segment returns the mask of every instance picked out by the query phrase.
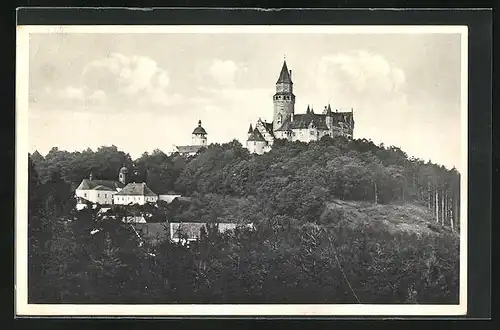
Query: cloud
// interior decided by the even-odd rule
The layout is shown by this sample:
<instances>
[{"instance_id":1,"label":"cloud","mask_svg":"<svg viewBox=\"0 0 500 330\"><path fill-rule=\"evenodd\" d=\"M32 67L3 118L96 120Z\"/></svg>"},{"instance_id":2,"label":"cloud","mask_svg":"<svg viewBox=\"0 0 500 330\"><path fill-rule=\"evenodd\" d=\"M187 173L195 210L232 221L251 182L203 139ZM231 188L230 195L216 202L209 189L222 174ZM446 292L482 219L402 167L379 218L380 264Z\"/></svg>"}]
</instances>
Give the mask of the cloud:
<instances>
[{"instance_id":1,"label":"cloud","mask_svg":"<svg viewBox=\"0 0 500 330\"><path fill-rule=\"evenodd\" d=\"M439 102L425 93L417 100L411 97L406 84L406 76L403 70L397 67L386 58L379 54L362 51L354 51L325 56L319 61L316 72L317 82L317 92L316 96L324 100L331 99L332 107L343 109L354 108L355 124L354 134L356 138L369 138L378 143L383 142L387 145L393 144L401 147L410 154L421 156L421 146L435 143L435 136L429 136L428 131L440 130L437 126L444 121L436 115L442 111L435 110L448 106ZM433 159L443 159L443 148L434 147L435 152L426 154ZM449 138L444 136L440 138L450 143Z\"/></svg>"},{"instance_id":2,"label":"cloud","mask_svg":"<svg viewBox=\"0 0 500 330\"><path fill-rule=\"evenodd\" d=\"M345 95L347 99L355 97L363 99L378 100L389 98L404 92L406 78L403 70L393 65L385 58L381 55L364 51L354 51L352 52L342 53L323 57L319 62L317 70L318 80L318 87L324 91L334 92L338 96Z\"/></svg>"},{"instance_id":3,"label":"cloud","mask_svg":"<svg viewBox=\"0 0 500 330\"><path fill-rule=\"evenodd\" d=\"M78 84L57 89L45 88L45 96L51 98L56 97L61 104L76 108L82 107L88 110L103 110L109 108L119 108L124 110L140 106L163 107L181 103L184 99L182 95L167 92L170 82L169 73L158 65L157 62L148 57L132 55L128 56L117 53L113 53L105 57L90 62L83 68Z\"/></svg>"},{"instance_id":4,"label":"cloud","mask_svg":"<svg viewBox=\"0 0 500 330\"><path fill-rule=\"evenodd\" d=\"M166 70L159 67L157 63L149 57L141 56L126 56L122 54L113 53L106 57L91 62L86 65L82 73L82 83L91 90L102 90L112 95L123 96L143 96L145 92L149 96L152 94L157 95L164 93L170 82L168 74ZM164 97L160 95L160 98Z\"/></svg>"},{"instance_id":5,"label":"cloud","mask_svg":"<svg viewBox=\"0 0 500 330\"><path fill-rule=\"evenodd\" d=\"M215 80L219 84L223 86L230 86L235 84L236 73L239 69L238 65L234 61L228 60L222 61L224 60L215 59L209 67L208 72Z\"/></svg>"},{"instance_id":6,"label":"cloud","mask_svg":"<svg viewBox=\"0 0 500 330\"><path fill-rule=\"evenodd\" d=\"M57 91L55 96L59 98L65 98L75 100L82 100L85 98L85 94L84 89L71 86L67 87Z\"/></svg>"}]
</instances>

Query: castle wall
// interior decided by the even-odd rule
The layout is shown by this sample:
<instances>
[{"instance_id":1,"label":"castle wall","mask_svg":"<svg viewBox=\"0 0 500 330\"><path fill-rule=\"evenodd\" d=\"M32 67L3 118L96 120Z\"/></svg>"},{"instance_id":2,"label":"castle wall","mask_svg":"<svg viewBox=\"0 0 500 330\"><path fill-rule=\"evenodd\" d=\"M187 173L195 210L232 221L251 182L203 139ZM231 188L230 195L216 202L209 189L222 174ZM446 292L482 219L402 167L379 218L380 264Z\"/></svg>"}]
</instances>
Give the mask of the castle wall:
<instances>
[{"instance_id":1,"label":"castle wall","mask_svg":"<svg viewBox=\"0 0 500 330\"><path fill-rule=\"evenodd\" d=\"M248 149L250 153L262 154L267 150L266 146L267 148L266 142L262 141L247 141L247 149Z\"/></svg>"},{"instance_id":2,"label":"castle wall","mask_svg":"<svg viewBox=\"0 0 500 330\"><path fill-rule=\"evenodd\" d=\"M193 134L192 139L192 145L197 145L206 146L207 144L207 140L206 136L199 135Z\"/></svg>"},{"instance_id":3,"label":"castle wall","mask_svg":"<svg viewBox=\"0 0 500 330\"><path fill-rule=\"evenodd\" d=\"M119 196L114 196L114 204L123 205L127 205L131 203L136 204L143 205L150 202L153 203L157 201L159 197L155 196L141 196L139 195L135 196L127 195L125 196L121 195L117 195Z\"/></svg>"}]
</instances>

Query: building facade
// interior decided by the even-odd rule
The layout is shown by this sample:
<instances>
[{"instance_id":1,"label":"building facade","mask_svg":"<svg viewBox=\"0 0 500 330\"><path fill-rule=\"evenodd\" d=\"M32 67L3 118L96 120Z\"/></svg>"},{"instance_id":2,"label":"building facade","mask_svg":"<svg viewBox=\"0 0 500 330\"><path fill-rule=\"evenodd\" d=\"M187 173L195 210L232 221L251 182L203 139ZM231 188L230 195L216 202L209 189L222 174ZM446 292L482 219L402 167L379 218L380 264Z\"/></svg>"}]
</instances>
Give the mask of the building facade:
<instances>
[{"instance_id":1,"label":"building facade","mask_svg":"<svg viewBox=\"0 0 500 330\"><path fill-rule=\"evenodd\" d=\"M109 205L113 204L113 196L121 190L126 185L120 181L122 180L117 181L109 180L95 180L91 173L88 179L83 179L82 181L75 191L75 197L77 201L76 208L80 210L86 207L88 203L103 205ZM120 174L123 169L120 170Z\"/></svg>"},{"instance_id":2,"label":"building facade","mask_svg":"<svg viewBox=\"0 0 500 330\"><path fill-rule=\"evenodd\" d=\"M353 139L354 121L353 110L340 112L337 108L334 112L330 105L325 106L322 113L315 113L313 108L308 106L304 114L295 114L295 103L296 97L293 92L292 71L288 69L286 61L284 61L279 77L276 83L276 91L273 97L273 120L270 124L259 118L256 123L254 128L250 127L246 144L248 150L252 153L263 154L271 149L275 139L282 139L293 141L309 142L318 140L325 136L342 136Z\"/></svg>"},{"instance_id":3,"label":"building facade","mask_svg":"<svg viewBox=\"0 0 500 330\"><path fill-rule=\"evenodd\" d=\"M198 122L198 126L193 130L192 135L192 141L191 145L179 146L174 145L171 153L178 153L183 155L187 155L191 156L196 154L200 149L207 146L207 134L206 130L202 127L202 123L200 119Z\"/></svg>"},{"instance_id":4,"label":"building facade","mask_svg":"<svg viewBox=\"0 0 500 330\"><path fill-rule=\"evenodd\" d=\"M118 205L127 205L134 204L143 205L149 203L156 203L158 199L158 195L151 190L145 183L128 183L125 187L115 194L113 196L113 204Z\"/></svg>"}]
</instances>

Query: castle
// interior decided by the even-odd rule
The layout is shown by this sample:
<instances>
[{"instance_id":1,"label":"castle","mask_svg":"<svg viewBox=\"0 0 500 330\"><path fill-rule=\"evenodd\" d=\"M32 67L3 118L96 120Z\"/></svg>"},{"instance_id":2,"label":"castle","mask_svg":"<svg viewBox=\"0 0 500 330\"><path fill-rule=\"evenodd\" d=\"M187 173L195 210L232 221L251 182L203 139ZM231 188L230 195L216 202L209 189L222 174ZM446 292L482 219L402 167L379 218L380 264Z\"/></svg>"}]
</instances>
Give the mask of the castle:
<instances>
[{"instance_id":1,"label":"castle","mask_svg":"<svg viewBox=\"0 0 500 330\"><path fill-rule=\"evenodd\" d=\"M279 77L276 83L276 92L273 97L274 108L273 119L272 123L268 123L259 118L254 129L250 124L246 145L248 150L252 153L261 154L271 149L275 139L285 139L291 141L297 141L308 142L318 140L327 135L331 137L338 136L344 136L352 139L353 135L354 125L353 110L346 112L332 111L330 105L325 106L321 114L315 114L313 108L308 106L305 114L295 114L295 96L293 92L292 71L287 68L286 60L285 59Z\"/></svg>"}]
</instances>

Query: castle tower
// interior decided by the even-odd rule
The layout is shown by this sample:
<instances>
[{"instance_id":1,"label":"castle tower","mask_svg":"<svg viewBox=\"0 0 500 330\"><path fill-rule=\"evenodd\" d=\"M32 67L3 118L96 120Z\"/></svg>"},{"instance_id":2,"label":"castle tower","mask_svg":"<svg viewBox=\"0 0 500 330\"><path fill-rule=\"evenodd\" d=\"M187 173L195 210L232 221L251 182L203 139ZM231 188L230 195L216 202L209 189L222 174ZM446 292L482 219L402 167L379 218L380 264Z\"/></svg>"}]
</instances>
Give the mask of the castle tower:
<instances>
[{"instance_id":1,"label":"castle tower","mask_svg":"<svg viewBox=\"0 0 500 330\"><path fill-rule=\"evenodd\" d=\"M295 96L293 93L293 83L291 77L291 70L289 71L287 67L286 61L284 60L280 75L276 84L276 92L273 97L274 108L273 121L273 131L275 131L281 127L282 123L286 120L290 120L294 112Z\"/></svg>"},{"instance_id":2,"label":"castle tower","mask_svg":"<svg viewBox=\"0 0 500 330\"><path fill-rule=\"evenodd\" d=\"M201 125L201 120L198 120L198 125L194 130L192 134L192 145L199 146L206 146L207 144L207 133L203 127Z\"/></svg>"},{"instance_id":3,"label":"castle tower","mask_svg":"<svg viewBox=\"0 0 500 330\"><path fill-rule=\"evenodd\" d=\"M123 165L119 172L119 182L126 186L127 183L127 179L128 169Z\"/></svg>"},{"instance_id":4,"label":"castle tower","mask_svg":"<svg viewBox=\"0 0 500 330\"><path fill-rule=\"evenodd\" d=\"M247 138L249 138L253 132L253 129L251 124L250 124L247 136Z\"/></svg>"},{"instance_id":5,"label":"castle tower","mask_svg":"<svg viewBox=\"0 0 500 330\"><path fill-rule=\"evenodd\" d=\"M333 117L331 107L329 103L327 107L325 105L325 113L326 117L325 118L326 124L329 130L331 130L333 133Z\"/></svg>"}]
</instances>

